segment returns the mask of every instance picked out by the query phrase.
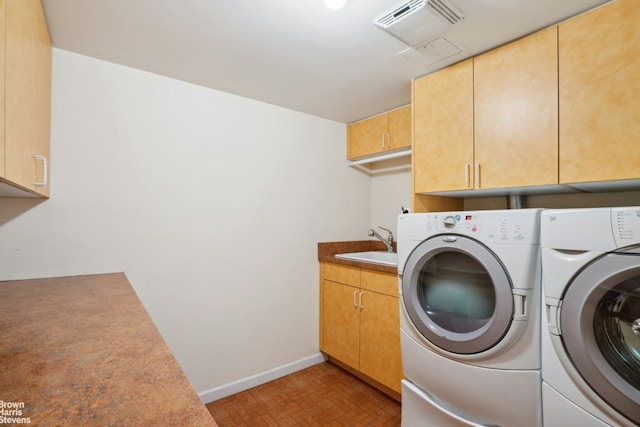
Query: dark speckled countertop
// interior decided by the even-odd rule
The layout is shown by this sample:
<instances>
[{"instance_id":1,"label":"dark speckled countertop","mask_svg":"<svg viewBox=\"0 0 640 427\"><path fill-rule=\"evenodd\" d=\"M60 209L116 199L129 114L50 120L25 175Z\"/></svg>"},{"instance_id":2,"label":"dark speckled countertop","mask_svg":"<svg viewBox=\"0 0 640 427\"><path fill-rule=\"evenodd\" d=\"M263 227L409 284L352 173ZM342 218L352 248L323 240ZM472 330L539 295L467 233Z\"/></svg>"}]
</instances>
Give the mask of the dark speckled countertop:
<instances>
[{"instance_id":1,"label":"dark speckled countertop","mask_svg":"<svg viewBox=\"0 0 640 427\"><path fill-rule=\"evenodd\" d=\"M386 247L382 242L373 240L365 240L363 241L322 242L318 243L318 259L322 262L329 262L338 264L349 265L374 270L397 274L397 267L385 265L336 258L334 254L371 251L385 251ZM395 251L395 242L394 249Z\"/></svg>"},{"instance_id":2,"label":"dark speckled countertop","mask_svg":"<svg viewBox=\"0 0 640 427\"><path fill-rule=\"evenodd\" d=\"M199 398L139 300L124 274L111 274L0 282L0 415L2 423L12 425L7 418L18 418L37 426L215 426L215 422Z\"/></svg>"}]
</instances>

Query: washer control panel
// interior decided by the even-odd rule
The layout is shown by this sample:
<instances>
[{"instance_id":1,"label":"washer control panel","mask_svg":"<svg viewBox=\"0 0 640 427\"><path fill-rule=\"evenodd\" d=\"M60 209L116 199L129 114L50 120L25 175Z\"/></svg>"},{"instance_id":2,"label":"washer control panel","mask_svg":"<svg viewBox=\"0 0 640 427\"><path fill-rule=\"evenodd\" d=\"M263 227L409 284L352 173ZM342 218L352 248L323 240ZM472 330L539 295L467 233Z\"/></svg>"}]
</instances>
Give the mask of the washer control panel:
<instances>
[{"instance_id":1,"label":"washer control panel","mask_svg":"<svg viewBox=\"0 0 640 427\"><path fill-rule=\"evenodd\" d=\"M632 208L612 208L611 221L612 230L617 247L623 247L640 243L640 207L636 207Z\"/></svg>"}]
</instances>

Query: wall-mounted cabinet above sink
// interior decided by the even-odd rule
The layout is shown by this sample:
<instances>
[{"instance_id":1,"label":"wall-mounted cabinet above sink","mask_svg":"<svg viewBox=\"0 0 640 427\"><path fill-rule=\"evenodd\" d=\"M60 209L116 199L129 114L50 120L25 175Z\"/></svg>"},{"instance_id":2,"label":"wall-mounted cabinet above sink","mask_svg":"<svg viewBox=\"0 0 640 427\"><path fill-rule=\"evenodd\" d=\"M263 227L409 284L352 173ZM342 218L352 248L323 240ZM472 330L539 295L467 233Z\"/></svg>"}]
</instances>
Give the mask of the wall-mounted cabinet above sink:
<instances>
[{"instance_id":1,"label":"wall-mounted cabinet above sink","mask_svg":"<svg viewBox=\"0 0 640 427\"><path fill-rule=\"evenodd\" d=\"M411 110L411 105L407 105L354 123L349 124L347 128L347 150L348 166L355 167L364 172L373 175L382 171L386 173L395 170L410 170L411 141L412 137Z\"/></svg>"},{"instance_id":2,"label":"wall-mounted cabinet above sink","mask_svg":"<svg viewBox=\"0 0 640 427\"><path fill-rule=\"evenodd\" d=\"M399 149L411 147L411 105L407 105L348 125L347 132L347 159L353 160L372 155L388 153Z\"/></svg>"}]
</instances>

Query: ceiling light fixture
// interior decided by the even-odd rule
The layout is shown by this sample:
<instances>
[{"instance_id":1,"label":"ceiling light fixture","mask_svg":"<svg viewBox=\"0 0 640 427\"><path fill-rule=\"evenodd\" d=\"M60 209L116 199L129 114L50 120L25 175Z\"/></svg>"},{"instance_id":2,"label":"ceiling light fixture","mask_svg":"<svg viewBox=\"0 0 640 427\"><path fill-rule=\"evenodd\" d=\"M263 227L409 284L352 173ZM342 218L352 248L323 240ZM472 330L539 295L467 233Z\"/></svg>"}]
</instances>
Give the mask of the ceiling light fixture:
<instances>
[{"instance_id":1,"label":"ceiling light fixture","mask_svg":"<svg viewBox=\"0 0 640 427\"><path fill-rule=\"evenodd\" d=\"M345 4L347 0L324 0L325 6L330 9L333 10L338 10L342 8Z\"/></svg>"}]
</instances>

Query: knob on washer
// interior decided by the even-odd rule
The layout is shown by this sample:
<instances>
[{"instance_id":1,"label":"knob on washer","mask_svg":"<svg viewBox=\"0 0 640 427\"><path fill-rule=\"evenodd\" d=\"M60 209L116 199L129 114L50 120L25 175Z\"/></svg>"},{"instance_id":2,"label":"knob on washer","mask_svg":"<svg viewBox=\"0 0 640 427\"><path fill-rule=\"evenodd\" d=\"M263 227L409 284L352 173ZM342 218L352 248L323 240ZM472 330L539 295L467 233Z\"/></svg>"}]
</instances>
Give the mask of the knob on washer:
<instances>
[{"instance_id":1,"label":"knob on washer","mask_svg":"<svg viewBox=\"0 0 640 427\"><path fill-rule=\"evenodd\" d=\"M443 223L446 228L452 228L455 226L456 222L456 220L454 216L450 215L444 218Z\"/></svg>"}]
</instances>

